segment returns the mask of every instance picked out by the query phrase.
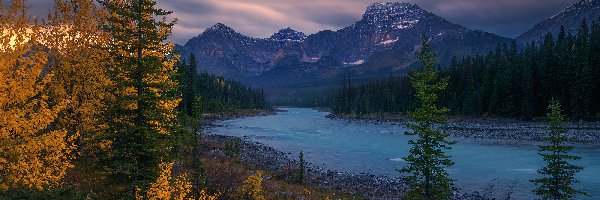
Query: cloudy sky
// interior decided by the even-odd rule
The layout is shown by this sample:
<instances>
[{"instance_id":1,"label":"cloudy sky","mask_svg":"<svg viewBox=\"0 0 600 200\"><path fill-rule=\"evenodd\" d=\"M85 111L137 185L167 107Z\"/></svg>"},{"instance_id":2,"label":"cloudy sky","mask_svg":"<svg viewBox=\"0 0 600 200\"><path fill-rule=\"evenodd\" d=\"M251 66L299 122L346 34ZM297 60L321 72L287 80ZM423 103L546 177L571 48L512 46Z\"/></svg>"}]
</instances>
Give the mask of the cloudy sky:
<instances>
[{"instance_id":1,"label":"cloudy sky","mask_svg":"<svg viewBox=\"0 0 600 200\"><path fill-rule=\"evenodd\" d=\"M368 6L382 0L156 0L159 7L174 11L173 16L179 19L171 39L175 43L183 44L192 37L196 36L216 23L223 23L243 34L254 37L268 37L278 30L283 28L290 27L310 35L324 29L336 30L350 25L359 20ZM551 16L578 0L401 0L397 2L415 3L424 9L432 12L450 21L464 26L471 29L479 29L506 37L513 38L524 32L540 21ZM46 10L50 7L50 0L27 0L36 10Z\"/></svg>"}]
</instances>

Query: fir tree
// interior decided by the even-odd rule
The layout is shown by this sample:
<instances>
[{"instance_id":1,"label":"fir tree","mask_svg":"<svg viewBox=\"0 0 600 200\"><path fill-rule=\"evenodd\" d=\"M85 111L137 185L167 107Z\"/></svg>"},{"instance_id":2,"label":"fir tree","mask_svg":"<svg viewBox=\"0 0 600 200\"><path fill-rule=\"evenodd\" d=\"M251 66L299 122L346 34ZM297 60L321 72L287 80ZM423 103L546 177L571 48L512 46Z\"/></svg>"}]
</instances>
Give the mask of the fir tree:
<instances>
[{"instance_id":1,"label":"fir tree","mask_svg":"<svg viewBox=\"0 0 600 200\"><path fill-rule=\"evenodd\" d=\"M199 193L205 185L205 181L206 177L205 170L201 160L202 140L202 121L201 123L202 116L201 109L202 105L202 101L201 97L196 97L193 101L193 106L191 120L191 132L194 137L193 150L192 148L193 154L193 170L194 170L193 174L195 193Z\"/></svg>"},{"instance_id":2,"label":"fir tree","mask_svg":"<svg viewBox=\"0 0 600 200\"><path fill-rule=\"evenodd\" d=\"M590 115L592 104L593 72L589 64L589 29L585 20L583 20L577 35L574 46L574 54L575 66L573 66L574 76L573 86L571 90L571 102L572 116L576 119L587 119Z\"/></svg>"},{"instance_id":3,"label":"fir tree","mask_svg":"<svg viewBox=\"0 0 600 200\"><path fill-rule=\"evenodd\" d=\"M438 131L432 127L436 124L441 124L446 122L444 114L448 112L447 108L437 107L438 99L438 94L444 90L447 86L448 78L440 78L438 72L434 70L435 56L432 52L428 43L429 37L425 35L422 38L422 46L419 55L419 57L424 69L411 71L410 80L416 91L416 97L419 103L419 107L414 111L410 112L407 116L414 122L405 125L412 130L405 133L407 135L415 135L419 138L408 142L413 146L410 150L410 155L403 158L409 164L398 172L411 174L402 178L409 187L404 196L407 199L450 199L452 192L452 182L444 168L454 164L445 153L444 151L451 148L450 145L454 143L446 140L448 134Z\"/></svg>"},{"instance_id":4,"label":"fir tree","mask_svg":"<svg viewBox=\"0 0 600 200\"><path fill-rule=\"evenodd\" d=\"M564 134L567 133L563 127L563 121L564 117L561 113L560 103L553 99L548 107L549 112L547 114L549 121L549 125L550 135L544 139L550 145L543 145L539 146L539 153L547 164L537 172L545 177L537 179L531 181L539 187L533 191L538 195L544 199L560 200L565 199L571 199L578 195L585 195L585 192L575 189L572 185L578 182L574 177L576 173L583 169L582 167L576 166L569 163L566 161L581 159L577 156L569 155L569 151L573 149L573 146L566 145L567 139Z\"/></svg>"},{"instance_id":5,"label":"fir tree","mask_svg":"<svg viewBox=\"0 0 600 200\"><path fill-rule=\"evenodd\" d=\"M135 190L149 188L149 182L155 180L160 171L158 167L161 162L168 162L171 150L170 134L174 127L177 115L176 108L180 101L176 94L177 84L173 78L175 74L174 65L178 59L172 54L173 44L163 43L171 33L174 22L169 22L164 18L171 13L155 7L156 2L152 0L103 0L102 4L110 14L105 30L113 36L107 48L116 65L110 74L116 86L114 92L116 97L109 105L109 117L110 132L107 137L112 143L112 149L108 161L108 166L117 183L126 184L129 195L133 196Z\"/></svg>"},{"instance_id":6,"label":"fir tree","mask_svg":"<svg viewBox=\"0 0 600 200\"><path fill-rule=\"evenodd\" d=\"M299 184L303 184L304 182L305 164L304 155L302 150L299 155L299 164L297 181Z\"/></svg>"}]
</instances>

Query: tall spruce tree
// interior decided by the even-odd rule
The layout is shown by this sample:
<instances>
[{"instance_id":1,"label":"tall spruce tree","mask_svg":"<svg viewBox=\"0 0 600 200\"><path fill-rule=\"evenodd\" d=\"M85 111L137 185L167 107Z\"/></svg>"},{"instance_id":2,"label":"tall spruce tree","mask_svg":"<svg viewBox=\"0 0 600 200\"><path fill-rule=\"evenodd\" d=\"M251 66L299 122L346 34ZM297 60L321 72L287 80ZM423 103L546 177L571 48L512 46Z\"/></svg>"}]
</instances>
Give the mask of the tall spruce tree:
<instances>
[{"instance_id":1,"label":"tall spruce tree","mask_svg":"<svg viewBox=\"0 0 600 200\"><path fill-rule=\"evenodd\" d=\"M448 82L448 78L440 78L438 72L433 68L436 61L435 55L431 51L429 44L429 37L423 34L422 41L422 45L419 55L419 57L424 69L411 71L410 80L416 92L416 97L419 103L419 107L414 111L410 112L408 116L412 122L405 125L413 131L407 131L405 135L416 135L418 139L410 140L408 143L414 146L410 149L410 155L403 158L409 164L398 172L411 174L402 178L409 187L403 197L407 199L450 199L452 192L452 181L443 167L455 165L443 151L450 149L450 145L454 143L446 140L447 134L434 129L433 125L446 123L446 119L443 115L448 112L448 108L438 107L438 94L442 92L447 86Z\"/></svg>"},{"instance_id":2,"label":"tall spruce tree","mask_svg":"<svg viewBox=\"0 0 600 200\"><path fill-rule=\"evenodd\" d=\"M593 95L591 102L600 102L600 17L593 21L590 32L589 47L590 47L588 55L590 56L589 61L590 66L593 72L593 86L591 90ZM597 120L600 119L600 103L592 103L592 110Z\"/></svg>"},{"instance_id":3,"label":"tall spruce tree","mask_svg":"<svg viewBox=\"0 0 600 200\"><path fill-rule=\"evenodd\" d=\"M590 111L591 111L592 104L593 72L589 64L590 55L588 55L589 51L589 29L585 19L583 20L580 27L574 43L574 56L575 66L573 66L574 76L573 86L571 90L571 102L572 115L574 119L587 119L591 115Z\"/></svg>"},{"instance_id":4,"label":"tall spruce tree","mask_svg":"<svg viewBox=\"0 0 600 200\"><path fill-rule=\"evenodd\" d=\"M547 164L537 172L545 177L530 181L539 186L533 191L538 195L544 199L560 200L565 199L572 199L578 195L585 195L585 192L573 188L573 184L578 182L574 177L576 173L583 169L582 167L576 166L567 162L569 160L576 160L581 158L577 156L569 155L569 151L575 147L564 144L568 140L565 136L566 131L563 127L563 121L564 117L561 113L561 107L559 101L552 99L548 108L549 112L547 114L549 121L549 125L550 135L544 139L549 145L539 145L539 153Z\"/></svg>"},{"instance_id":5,"label":"tall spruce tree","mask_svg":"<svg viewBox=\"0 0 600 200\"><path fill-rule=\"evenodd\" d=\"M302 150L299 155L299 165L297 179L298 184L302 184L304 183L305 171L305 165L304 154Z\"/></svg>"},{"instance_id":6,"label":"tall spruce tree","mask_svg":"<svg viewBox=\"0 0 600 200\"><path fill-rule=\"evenodd\" d=\"M170 12L155 8L156 1L150 0L102 0L102 5L109 11L110 15L105 30L112 35L112 39L107 47L108 51L114 59L115 66L110 75L116 86L114 91L116 98L109 104L109 118L110 132L107 137L112 143L112 151L107 159L110 172L118 183L127 185L126 189L129 197L133 196L135 190L148 188L150 181L155 180L160 171L158 167L160 162L168 162L171 144L169 135L175 125L176 107L180 100L176 94L177 84L173 78L175 74L174 65L178 58L172 54L173 45L164 42L171 33L174 23L164 19Z\"/></svg>"}]
</instances>

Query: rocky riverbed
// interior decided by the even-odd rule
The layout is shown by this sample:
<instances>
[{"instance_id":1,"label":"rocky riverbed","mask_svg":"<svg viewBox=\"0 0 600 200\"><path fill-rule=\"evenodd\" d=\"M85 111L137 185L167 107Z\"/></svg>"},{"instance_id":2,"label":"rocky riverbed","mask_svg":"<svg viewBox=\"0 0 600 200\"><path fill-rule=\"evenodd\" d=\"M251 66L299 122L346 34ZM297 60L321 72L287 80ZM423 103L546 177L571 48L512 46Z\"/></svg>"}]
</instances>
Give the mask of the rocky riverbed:
<instances>
[{"instance_id":1,"label":"rocky riverbed","mask_svg":"<svg viewBox=\"0 0 600 200\"><path fill-rule=\"evenodd\" d=\"M527 121L496 119L450 119L447 124L439 126L440 129L449 133L453 137L465 138L484 139L515 140L527 140L538 141L548 136L547 123L542 121ZM600 143L600 122L582 122L569 122L565 123L566 137L573 142L582 143ZM401 125L408 121L403 118L383 119L371 118L361 118L354 116L342 116L331 114L327 118L343 120L359 121L368 123L381 124L383 123L388 124Z\"/></svg>"},{"instance_id":2,"label":"rocky riverbed","mask_svg":"<svg viewBox=\"0 0 600 200\"><path fill-rule=\"evenodd\" d=\"M305 176L305 184L312 186L321 188L339 190L354 194L359 195L367 199L398 199L405 187L398 179L385 176L380 176L364 173L356 174L333 171L318 167L307 162ZM204 143L225 144L234 144L239 151L234 155L226 149L222 149L216 148L207 150L210 152L209 156L227 156L266 171L272 173L274 177L264 177L267 178L276 178L282 180L287 180L293 183L299 161L289 157L295 157L260 143L248 141L242 138L227 136L223 136L209 131L203 137ZM466 193L456 192L454 199L478 199L491 199L477 193Z\"/></svg>"},{"instance_id":3,"label":"rocky riverbed","mask_svg":"<svg viewBox=\"0 0 600 200\"><path fill-rule=\"evenodd\" d=\"M233 144L238 151L235 156L225 148L216 148L208 150L212 156L227 156L271 173L273 177L264 177L294 182L298 164L297 155L288 154L260 143L250 141L243 137L222 136L217 132L211 132L211 127L219 126L211 122L249 116L276 114L277 111L267 111L241 116L232 115L228 116L213 116L205 121L205 134L203 138L206 142L225 145ZM348 193L362 196L368 199L398 199L405 187L398 178L362 173L356 174L334 171L322 168L309 163L306 168L305 177L305 184L315 187L328 189L341 190ZM440 128L450 133L454 137L511 140L539 140L547 134L545 122L527 122L503 120L453 120ZM600 123L588 122L575 123L571 122L566 124L568 132L567 136L578 142L589 143L600 143ZM453 199L485 199L504 198L510 199L511 192L504 194L496 194L494 190L471 193L464 193L457 189ZM378 120L350 119L354 121L358 121L366 123L402 125L406 121L402 120ZM341 120L350 120L342 118L335 118Z\"/></svg>"},{"instance_id":4,"label":"rocky riverbed","mask_svg":"<svg viewBox=\"0 0 600 200\"><path fill-rule=\"evenodd\" d=\"M523 122L515 121L485 120L481 120L479 121L452 121L441 128L455 137L459 137L483 139L519 140L533 140L538 141L548 136L549 131L547 129L548 125L544 122ZM565 124L566 135L571 141L581 143L600 143L600 122L569 122Z\"/></svg>"}]
</instances>

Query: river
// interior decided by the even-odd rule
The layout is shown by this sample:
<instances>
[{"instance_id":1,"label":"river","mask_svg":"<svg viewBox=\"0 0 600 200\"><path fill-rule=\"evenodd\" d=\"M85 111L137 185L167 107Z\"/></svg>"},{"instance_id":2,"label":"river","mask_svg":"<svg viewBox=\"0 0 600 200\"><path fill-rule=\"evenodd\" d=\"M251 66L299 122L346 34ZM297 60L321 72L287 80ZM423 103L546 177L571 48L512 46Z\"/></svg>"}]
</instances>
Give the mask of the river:
<instances>
[{"instance_id":1,"label":"river","mask_svg":"<svg viewBox=\"0 0 600 200\"><path fill-rule=\"evenodd\" d=\"M407 155L410 147L408 141L413 137L402 134L408 129L399 125L379 124L342 120L335 120L324 117L330 113L300 108L282 108L288 112L281 112L275 115L243 118L218 122L221 126L213 128L212 132L223 135L243 137L251 141L259 142L289 154L295 159L300 151L304 151L306 161L319 166L336 171L356 173L367 173L397 177L402 175L395 170L407 164L401 159ZM447 170L457 186L464 192L476 191L501 198L510 192L513 199L531 199L535 197L531 190L535 187L529 180L540 176L535 171L545 164L537 151L539 142L525 141L511 141L453 138L449 140L458 142L448 152L455 164ZM577 199L600 199L600 144L576 144L572 153L583 158L572 163L585 168L575 177L582 182L575 185L577 189L581 189L593 196L581 197Z\"/></svg>"}]
</instances>

